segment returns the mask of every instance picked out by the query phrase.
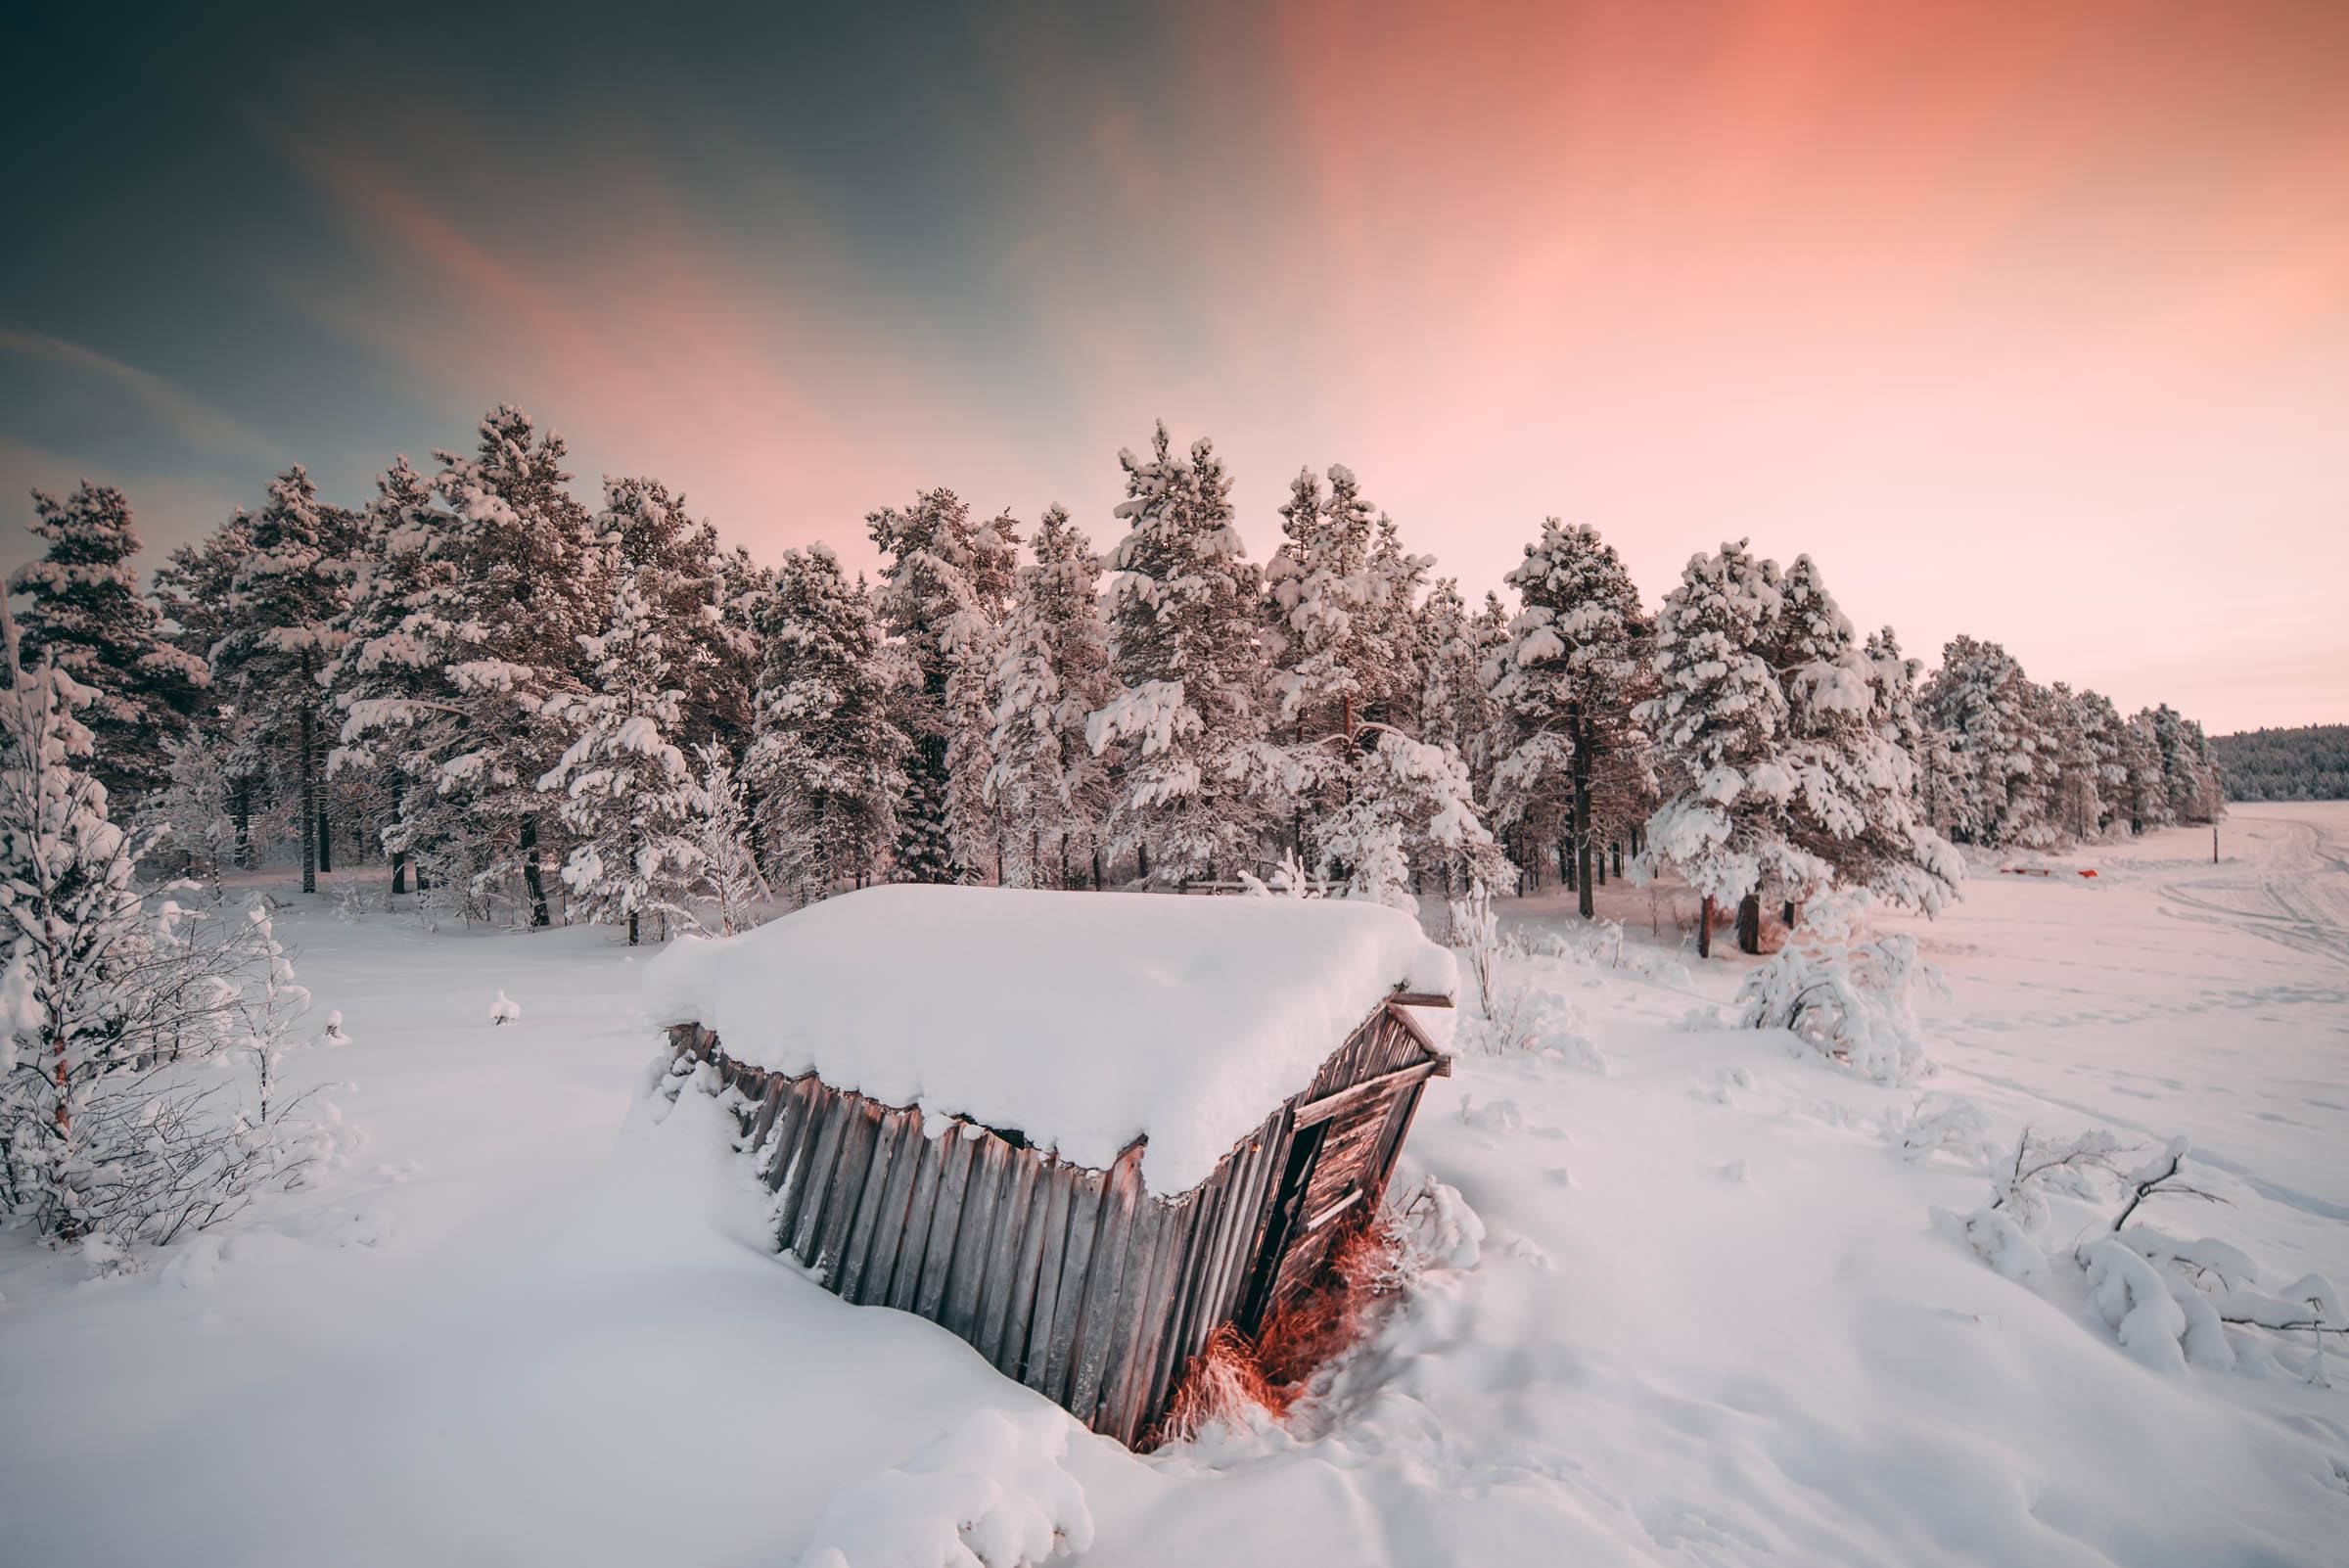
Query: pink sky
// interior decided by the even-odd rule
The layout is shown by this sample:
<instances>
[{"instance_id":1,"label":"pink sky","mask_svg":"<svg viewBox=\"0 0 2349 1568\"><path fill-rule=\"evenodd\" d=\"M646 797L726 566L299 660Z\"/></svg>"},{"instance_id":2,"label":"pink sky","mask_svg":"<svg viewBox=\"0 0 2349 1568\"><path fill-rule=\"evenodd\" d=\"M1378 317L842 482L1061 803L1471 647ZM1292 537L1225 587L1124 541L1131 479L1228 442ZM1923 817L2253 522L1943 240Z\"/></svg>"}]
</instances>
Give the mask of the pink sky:
<instances>
[{"instance_id":1,"label":"pink sky","mask_svg":"<svg viewBox=\"0 0 2349 1568\"><path fill-rule=\"evenodd\" d=\"M763 136L740 118L683 119L622 95L539 125L525 155L484 103L423 81L345 83L273 106L264 140L375 269L261 252L262 275L304 319L378 356L388 392L438 411L431 428L380 430L341 401L335 423L353 449L460 443L480 408L510 397L572 437L581 469L657 473L761 556L820 536L864 561L861 514L935 484L1029 519L1058 499L1106 544L1118 451L1166 417L1180 438L1211 434L1233 466L1253 553L1277 541L1274 507L1299 465L1343 462L1472 595L1497 584L1546 513L1594 524L1621 548L1653 602L1691 552L1742 534L1779 558L1810 551L1857 623L1891 623L1928 660L1958 630L2004 641L2037 678L2100 687L2128 708L2166 699L2217 729L2349 718L2349 4L1625 3L1477 9L1291 3L1246 22L1175 13L1145 63L1101 58L1095 39L1016 12L951 62L952 85L888 101L915 161L850 166L822 135ZM237 411L272 446L323 462L297 434Z\"/></svg>"}]
</instances>

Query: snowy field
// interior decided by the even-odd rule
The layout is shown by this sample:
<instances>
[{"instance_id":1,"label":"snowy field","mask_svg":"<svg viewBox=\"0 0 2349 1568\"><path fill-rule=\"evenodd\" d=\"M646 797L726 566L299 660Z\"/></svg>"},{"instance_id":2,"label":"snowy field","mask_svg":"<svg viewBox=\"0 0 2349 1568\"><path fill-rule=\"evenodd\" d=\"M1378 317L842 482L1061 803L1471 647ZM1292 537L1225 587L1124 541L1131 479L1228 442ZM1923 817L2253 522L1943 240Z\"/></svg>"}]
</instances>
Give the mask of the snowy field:
<instances>
[{"instance_id":1,"label":"snowy field","mask_svg":"<svg viewBox=\"0 0 2349 1568\"><path fill-rule=\"evenodd\" d=\"M1722 1028L1747 959L1693 963L1642 892L1610 886L1625 956L1579 957L1543 940L1580 927L1547 897L1506 911L1535 953L1508 964L1536 1047L1476 1056L1432 1087L1405 1156L1464 1200L1414 1290L1287 1429L1227 1433L1140 1459L1086 1434L923 1320L842 1304L758 1245L759 1206L707 1095L647 1096L656 1047L632 958L604 932L426 933L396 913L339 919L330 898L280 920L321 1007L341 1008L353 1042L292 1060L342 1111L341 1144L324 1178L124 1275L11 1238L0 1243L0 1562L15 1565L346 1563L786 1564L799 1560L942 1564L958 1523L989 1547L1058 1528L1097 1564L2337 1564L2349 1562L2349 1342L2334 1339L2324 1388L2306 1336L2229 1330L2235 1366L2158 1371L2127 1354L2071 1270L2035 1289L1991 1269L1934 1211L1975 1211L2019 1130L2191 1138L2191 1171L2224 1204L2155 1198L2141 1219L2242 1249L2271 1286L2316 1271L2349 1283L2349 806L2240 807L2212 865L2208 834L2183 829L2068 858L2097 878L1980 875L1953 914L1911 928L1949 985L1923 1011L1933 1075L1905 1089L1871 1084L1773 1034ZM1922 1153L1904 1134L1963 1101L1978 1133ZM2050 1255L2113 1204L2058 1204ZM491 1027L501 989L522 1016Z\"/></svg>"}]
</instances>

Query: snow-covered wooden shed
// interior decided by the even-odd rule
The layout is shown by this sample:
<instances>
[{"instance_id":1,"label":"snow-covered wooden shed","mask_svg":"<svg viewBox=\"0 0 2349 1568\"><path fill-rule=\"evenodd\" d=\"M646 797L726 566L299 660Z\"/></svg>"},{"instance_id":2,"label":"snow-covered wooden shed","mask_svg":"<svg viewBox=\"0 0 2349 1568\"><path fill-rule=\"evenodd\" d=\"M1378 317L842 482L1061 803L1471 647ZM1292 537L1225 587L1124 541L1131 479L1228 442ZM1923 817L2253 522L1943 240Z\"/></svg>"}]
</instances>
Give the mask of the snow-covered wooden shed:
<instances>
[{"instance_id":1,"label":"snow-covered wooden shed","mask_svg":"<svg viewBox=\"0 0 2349 1568\"><path fill-rule=\"evenodd\" d=\"M776 1200L777 1241L843 1298L916 1312L964 1338L1000 1370L1061 1404L1094 1429L1130 1444L1156 1424L1189 1361L1222 1323L1252 1333L1275 1305L1314 1285L1348 1222L1376 1209L1428 1077L1447 1072L1442 1038L1454 984L1453 960L1402 912L1360 902L887 886L828 899L740 938L678 944L652 965L649 989L676 1050L709 1061L744 1097L744 1137Z\"/></svg>"}]
</instances>

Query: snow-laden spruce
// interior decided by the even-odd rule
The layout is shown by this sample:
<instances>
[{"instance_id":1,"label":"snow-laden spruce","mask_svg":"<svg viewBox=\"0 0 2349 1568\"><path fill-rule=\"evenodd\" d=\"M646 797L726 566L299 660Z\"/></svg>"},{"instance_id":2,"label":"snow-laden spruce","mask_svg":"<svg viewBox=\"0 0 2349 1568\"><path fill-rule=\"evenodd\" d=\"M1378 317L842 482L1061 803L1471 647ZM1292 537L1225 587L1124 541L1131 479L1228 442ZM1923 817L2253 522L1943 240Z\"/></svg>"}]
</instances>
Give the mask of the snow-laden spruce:
<instances>
[{"instance_id":1,"label":"snow-laden spruce","mask_svg":"<svg viewBox=\"0 0 2349 1568\"><path fill-rule=\"evenodd\" d=\"M989 750L992 760L987 778L988 800L1001 812L1006 840L1003 881L1009 886L1072 886L1085 877L1101 880L1100 853L1111 784L1107 767L1085 739L1086 720L1111 695L1107 632L1099 602L1100 562L1062 507L1048 507L1031 540L1033 563L1020 571L1013 607L1002 635L993 684L996 695Z\"/></svg>"},{"instance_id":2,"label":"snow-laden spruce","mask_svg":"<svg viewBox=\"0 0 2349 1568\"><path fill-rule=\"evenodd\" d=\"M1509 623L1509 643L1499 653L1491 696L1507 718L1507 749L1495 767L1493 805L1497 822L1543 828L1574 856L1582 916L1592 918L1593 791L1611 779L1621 785L1629 768L1635 797L1653 791L1643 757L1646 739L1635 713L1652 683L1647 666L1650 634L1637 593L1618 555L1592 529L1549 519L1508 577L1525 607Z\"/></svg>"},{"instance_id":3,"label":"snow-laden spruce","mask_svg":"<svg viewBox=\"0 0 2349 1568\"><path fill-rule=\"evenodd\" d=\"M1782 758L1794 785L1786 801L1789 836L1829 867L1837 886L1865 890L1894 907L1933 914L1955 898L1965 873L1958 853L1916 814L1914 764L1897 738L1904 724L1903 700L1888 648L1871 660L1828 591L1816 565L1808 555L1798 557L1782 577L1771 652L1785 696L1787 731Z\"/></svg>"},{"instance_id":4,"label":"snow-laden spruce","mask_svg":"<svg viewBox=\"0 0 2349 1568\"><path fill-rule=\"evenodd\" d=\"M630 945L638 943L644 914L677 908L691 892L701 850L688 835L698 789L682 753L671 739L682 721L683 692L673 685L669 652L652 617L636 575L629 576L615 594L607 629L581 641L594 666L594 690L553 700L551 715L576 737L537 786L560 799L560 816L575 842L561 872L578 913L588 921L624 924Z\"/></svg>"},{"instance_id":5,"label":"snow-laden spruce","mask_svg":"<svg viewBox=\"0 0 2349 1568\"><path fill-rule=\"evenodd\" d=\"M1709 953L1712 909L1757 898L1766 889L1800 898L1831 881L1831 867L1791 841L1786 806L1796 784L1782 758L1787 717L1786 697L1766 655L1768 633L1781 608L1777 574L1739 541L1692 558L1658 618L1654 656L1659 693L1641 704L1635 715L1654 737L1660 774L1670 794L1650 820L1644 864L1676 869L1701 897L1699 954Z\"/></svg>"},{"instance_id":6,"label":"snow-laden spruce","mask_svg":"<svg viewBox=\"0 0 2349 1568\"><path fill-rule=\"evenodd\" d=\"M345 566L356 523L349 512L321 502L306 472L299 463L270 483L267 503L242 531L249 547L229 582L225 634L208 654L216 685L252 714L257 743L282 758L296 782L298 837L304 892L315 892L327 737L320 675L348 637L343 623L348 599Z\"/></svg>"},{"instance_id":7,"label":"snow-laden spruce","mask_svg":"<svg viewBox=\"0 0 2349 1568\"><path fill-rule=\"evenodd\" d=\"M897 723L912 742L903 761L904 784L897 809L896 876L917 882L975 881L991 868L996 841L984 790L991 714L989 692L995 633L1013 585L1017 539L1008 516L975 524L967 504L949 489L921 491L908 509L886 508L867 515L867 530L885 562L874 608L907 660L892 702Z\"/></svg>"},{"instance_id":8,"label":"snow-laden spruce","mask_svg":"<svg viewBox=\"0 0 2349 1568\"><path fill-rule=\"evenodd\" d=\"M1088 741L1124 777L1108 825L1115 850L1133 855L1142 875L1172 885L1249 864L1264 819L1267 788L1262 776L1265 715L1259 697L1266 671L1254 616L1260 584L1233 522L1230 476L1204 437L1177 458L1162 423L1147 460L1122 451L1128 497L1116 510L1130 528L1111 552L1110 644L1113 669L1124 689L1088 720Z\"/></svg>"},{"instance_id":9,"label":"snow-laden spruce","mask_svg":"<svg viewBox=\"0 0 2349 1568\"><path fill-rule=\"evenodd\" d=\"M898 806L906 788L906 738L890 715L893 675L884 656L884 634L862 582L850 583L828 546L787 551L760 621L764 652L756 693L756 721L741 772L754 804L756 840L772 882L806 901L844 882L868 880L880 870L898 836Z\"/></svg>"},{"instance_id":10,"label":"snow-laden spruce","mask_svg":"<svg viewBox=\"0 0 2349 1568\"><path fill-rule=\"evenodd\" d=\"M79 716L94 737L90 772L107 788L116 813L134 808L162 785L171 763L170 747L185 740L210 674L205 660L164 640L160 610L141 593L133 558L141 548L128 503L120 489L84 481L64 500L35 489L33 532L46 542L42 558L18 569L8 581L8 591L24 597L19 627L26 660L47 659L92 695Z\"/></svg>"},{"instance_id":11,"label":"snow-laden spruce","mask_svg":"<svg viewBox=\"0 0 2349 1568\"><path fill-rule=\"evenodd\" d=\"M1399 909L1341 899L1221 899L892 885L835 897L730 941L679 941L647 967L647 998L659 1023L697 1022L714 1031L730 1058L795 1075L814 1070L829 1086L1025 1134L1031 1142L1083 1166L1106 1168L1137 1138L1148 1138L1141 1169L1152 1192L1174 1194L1195 1185L1273 1107L1308 1084L1326 1057L1395 990L1451 994L1454 961ZM1449 1013L1421 1013L1421 1024L1442 1030Z\"/></svg>"}]
</instances>

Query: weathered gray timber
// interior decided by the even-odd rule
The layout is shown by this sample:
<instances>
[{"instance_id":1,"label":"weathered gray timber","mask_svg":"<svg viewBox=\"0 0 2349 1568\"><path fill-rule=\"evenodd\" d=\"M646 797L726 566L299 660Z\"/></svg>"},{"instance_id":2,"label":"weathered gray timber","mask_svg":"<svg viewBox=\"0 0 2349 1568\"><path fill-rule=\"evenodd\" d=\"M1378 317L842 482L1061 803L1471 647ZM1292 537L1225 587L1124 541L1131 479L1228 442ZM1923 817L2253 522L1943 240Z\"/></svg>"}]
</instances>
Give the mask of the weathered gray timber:
<instances>
[{"instance_id":1,"label":"weathered gray timber","mask_svg":"<svg viewBox=\"0 0 2349 1568\"><path fill-rule=\"evenodd\" d=\"M1443 996L1396 993L1338 1043L1309 1085L1276 1108L1194 1188L1167 1197L1148 1191L1137 1141L1106 1171L1068 1164L1031 1147L1022 1133L956 1119L943 1123L824 1084L812 1075L792 1078L732 1061L714 1033L688 1022L669 1031L675 1052L709 1063L738 1094L743 1146L775 1197L776 1241L847 1300L910 1310L967 1340L996 1368L1065 1406L1091 1428L1132 1445L1153 1433L1190 1363L1220 1326L1253 1334L1271 1312L1323 1279L1339 1235L1379 1204L1428 1079L1450 1069L1406 1008L1451 1005Z\"/></svg>"}]
</instances>

